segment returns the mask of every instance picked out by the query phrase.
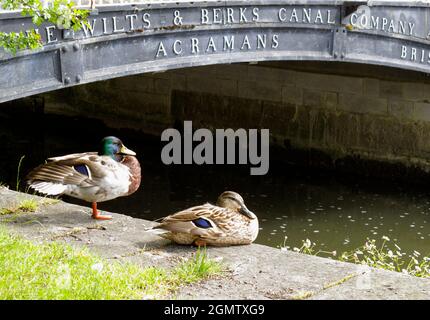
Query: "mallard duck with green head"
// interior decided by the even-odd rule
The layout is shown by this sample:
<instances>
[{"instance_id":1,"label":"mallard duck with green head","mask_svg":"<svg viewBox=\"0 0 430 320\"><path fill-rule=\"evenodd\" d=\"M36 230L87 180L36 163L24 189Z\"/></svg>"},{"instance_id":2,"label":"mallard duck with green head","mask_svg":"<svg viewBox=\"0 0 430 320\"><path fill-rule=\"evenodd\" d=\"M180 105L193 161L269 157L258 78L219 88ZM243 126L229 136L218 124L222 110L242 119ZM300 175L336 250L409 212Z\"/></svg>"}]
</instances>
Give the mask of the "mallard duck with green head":
<instances>
[{"instance_id":1,"label":"mallard duck with green head","mask_svg":"<svg viewBox=\"0 0 430 320\"><path fill-rule=\"evenodd\" d=\"M257 216L247 208L242 197L238 193L230 191L226 191L219 196L215 206L209 203L189 208L173 214L159 220L159 224L151 229L161 236L180 244L202 246L208 245L219 246L239 245L250 244L256 239L259 229L259 225Z\"/></svg>"},{"instance_id":2,"label":"mallard duck with green head","mask_svg":"<svg viewBox=\"0 0 430 320\"><path fill-rule=\"evenodd\" d=\"M112 216L105 215L101 215L97 208L97 203L114 199L119 197L131 195L139 188L141 181L141 168L139 162L135 156L137 154L125 147L121 140L113 136L108 136L102 140L99 152L91 152L72 154L57 157L49 158L47 163L41 165L31 171L27 177L27 181L30 187L40 193L48 195L60 195L65 194L69 196L87 201L92 203L92 218L102 220L109 220Z\"/></svg>"}]
</instances>

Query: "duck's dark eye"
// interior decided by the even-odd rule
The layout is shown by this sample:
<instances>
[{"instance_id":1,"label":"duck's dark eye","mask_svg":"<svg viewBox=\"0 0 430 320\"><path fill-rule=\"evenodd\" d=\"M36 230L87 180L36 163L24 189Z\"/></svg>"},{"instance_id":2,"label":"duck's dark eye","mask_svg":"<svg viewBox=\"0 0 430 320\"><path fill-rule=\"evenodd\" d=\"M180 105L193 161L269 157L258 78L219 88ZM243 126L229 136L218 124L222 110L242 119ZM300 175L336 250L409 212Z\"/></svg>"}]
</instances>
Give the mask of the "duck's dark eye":
<instances>
[{"instance_id":1,"label":"duck's dark eye","mask_svg":"<svg viewBox=\"0 0 430 320\"><path fill-rule=\"evenodd\" d=\"M225 198L233 201L240 205L239 199L238 201L236 198L234 198L229 196Z\"/></svg>"},{"instance_id":2,"label":"duck's dark eye","mask_svg":"<svg viewBox=\"0 0 430 320\"><path fill-rule=\"evenodd\" d=\"M211 228L212 227L211 223L207 220L202 218L198 218L198 219L193 220L193 222L197 227L207 229L207 228Z\"/></svg>"}]
</instances>

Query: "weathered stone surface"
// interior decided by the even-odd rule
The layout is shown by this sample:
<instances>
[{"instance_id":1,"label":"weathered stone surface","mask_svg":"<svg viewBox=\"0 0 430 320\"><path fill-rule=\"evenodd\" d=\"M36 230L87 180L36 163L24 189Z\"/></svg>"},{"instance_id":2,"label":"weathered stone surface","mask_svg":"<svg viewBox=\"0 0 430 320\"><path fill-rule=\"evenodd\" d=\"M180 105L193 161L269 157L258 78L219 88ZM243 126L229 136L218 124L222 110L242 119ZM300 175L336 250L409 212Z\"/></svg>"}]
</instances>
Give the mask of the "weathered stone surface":
<instances>
[{"instance_id":1,"label":"weathered stone surface","mask_svg":"<svg viewBox=\"0 0 430 320\"><path fill-rule=\"evenodd\" d=\"M367 96L374 97L379 97L379 91L380 93L379 84L379 80L377 79L364 78L363 81L363 94Z\"/></svg>"},{"instance_id":2,"label":"weathered stone surface","mask_svg":"<svg viewBox=\"0 0 430 320\"><path fill-rule=\"evenodd\" d=\"M383 98L398 98L398 99L402 98L403 94L403 88L402 83L398 82L390 81L380 81L380 97Z\"/></svg>"},{"instance_id":3,"label":"weathered stone surface","mask_svg":"<svg viewBox=\"0 0 430 320\"><path fill-rule=\"evenodd\" d=\"M237 81L228 79L219 80L205 76L206 77L187 76L187 88L189 91L193 91L211 93L222 94L228 96L237 96L238 92L238 88Z\"/></svg>"},{"instance_id":4,"label":"weathered stone surface","mask_svg":"<svg viewBox=\"0 0 430 320\"><path fill-rule=\"evenodd\" d=\"M414 104L414 118L415 120L427 122L430 121L430 103L428 102L418 102Z\"/></svg>"},{"instance_id":5,"label":"weathered stone surface","mask_svg":"<svg viewBox=\"0 0 430 320\"><path fill-rule=\"evenodd\" d=\"M244 77L238 79L243 80L261 82L268 82L275 83L278 85L282 85L293 84L296 82L297 72L291 70L279 68L274 68L259 66L249 66L246 79L242 78Z\"/></svg>"},{"instance_id":6,"label":"weathered stone surface","mask_svg":"<svg viewBox=\"0 0 430 320\"><path fill-rule=\"evenodd\" d=\"M239 81L238 86L238 96L243 98L261 100L278 101L282 101L282 88L278 83L274 82L247 81Z\"/></svg>"},{"instance_id":7,"label":"weathered stone surface","mask_svg":"<svg viewBox=\"0 0 430 320\"><path fill-rule=\"evenodd\" d=\"M313 108L318 108L322 107L321 100L322 102L322 96L320 91L314 90L304 89L303 96L303 106Z\"/></svg>"},{"instance_id":8,"label":"weathered stone surface","mask_svg":"<svg viewBox=\"0 0 430 320\"><path fill-rule=\"evenodd\" d=\"M339 93L339 102L338 109L344 111L356 113L387 114L387 99L380 99L368 97L363 95L349 94Z\"/></svg>"},{"instance_id":9,"label":"weathered stone surface","mask_svg":"<svg viewBox=\"0 0 430 320\"><path fill-rule=\"evenodd\" d=\"M297 105L299 106L303 104L303 89L299 88L298 88L294 85L284 85L282 88L282 102L287 103L285 104Z\"/></svg>"},{"instance_id":10,"label":"weathered stone surface","mask_svg":"<svg viewBox=\"0 0 430 320\"><path fill-rule=\"evenodd\" d=\"M323 94L322 92L321 106L325 108L328 108L334 110L337 108L339 100L338 93L336 92L324 92Z\"/></svg>"},{"instance_id":11,"label":"weathered stone surface","mask_svg":"<svg viewBox=\"0 0 430 320\"><path fill-rule=\"evenodd\" d=\"M176 293L171 294L173 298L186 299L374 299L430 299L430 280L417 278L396 273L369 268L370 282L365 282L365 288L357 279L362 273L362 267L351 264L253 244L248 246L240 246L221 248L208 248L208 257L220 260L227 268L226 275L191 285L185 285ZM40 205L35 213L20 214L15 216L0 216L0 225L6 226L9 230L30 240L38 242L51 241L62 241L78 247L86 247L105 258L132 262L142 266L158 266L170 268L183 259L192 256L196 249L192 247L175 245L146 231L152 222L114 213L111 221L95 221L90 218L90 209L83 207L60 202L55 204ZM0 208L15 206L20 201L33 196L16 192L0 187Z\"/></svg>"},{"instance_id":12,"label":"weathered stone surface","mask_svg":"<svg viewBox=\"0 0 430 320\"><path fill-rule=\"evenodd\" d=\"M347 77L330 74L320 74L300 72L301 73L297 73L296 80L295 82L298 87L307 88L315 90L337 92L341 92L355 94L361 94L363 91L363 82L361 78L357 77Z\"/></svg>"},{"instance_id":13,"label":"weathered stone surface","mask_svg":"<svg viewBox=\"0 0 430 320\"><path fill-rule=\"evenodd\" d=\"M422 83L410 82L406 82L402 84L403 88L402 93L403 93L403 97L405 100L414 101L419 101L423 100L426 96L429 97L430 86Z\"/></svg>"},{"instance_id":14,"label":"weathered stone surface","mask_svg":"<svg viewBox=\"0 0 430 320\"><path fill-rule=\"evenodd\" d=\"M414 104L412 101L396 99L388 99L388 112L389 114L399 118L411 119L413 118L414 108Z\"/></svg>"}]
</instances>

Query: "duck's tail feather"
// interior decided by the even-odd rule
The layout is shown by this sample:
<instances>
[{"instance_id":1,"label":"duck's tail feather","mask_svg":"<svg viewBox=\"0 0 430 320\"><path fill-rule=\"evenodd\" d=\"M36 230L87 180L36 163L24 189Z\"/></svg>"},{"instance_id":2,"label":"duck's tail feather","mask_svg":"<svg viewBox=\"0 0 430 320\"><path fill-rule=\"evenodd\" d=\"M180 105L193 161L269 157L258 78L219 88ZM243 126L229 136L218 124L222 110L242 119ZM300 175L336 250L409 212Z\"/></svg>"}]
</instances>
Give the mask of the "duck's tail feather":
<instances>
[{"instance_id":1,"label":"duck's tail feather","mask_svg":"<svg viewBox=\"0 0 430 320\"><path fill-rule=\"evenodd\" d=\"M146 227L145 230L147 232L158 235L162 235L169 232L170 231L163 229L157 227L159 226L158 224L150 227Z\"/></svg>"},{"instance_id":2,"label":"duck's tail feather","mask_svg":"<svg viewBox=\"0 0 430 320\"><path fill-rule=\"evenodd\" d=\"M59 195L65 192L67 188L68 187L62 184L49 182L41 181L35 181L37 182L32 182L29 187L40 193L48 195Z\"/></svg>"}]
</instances>

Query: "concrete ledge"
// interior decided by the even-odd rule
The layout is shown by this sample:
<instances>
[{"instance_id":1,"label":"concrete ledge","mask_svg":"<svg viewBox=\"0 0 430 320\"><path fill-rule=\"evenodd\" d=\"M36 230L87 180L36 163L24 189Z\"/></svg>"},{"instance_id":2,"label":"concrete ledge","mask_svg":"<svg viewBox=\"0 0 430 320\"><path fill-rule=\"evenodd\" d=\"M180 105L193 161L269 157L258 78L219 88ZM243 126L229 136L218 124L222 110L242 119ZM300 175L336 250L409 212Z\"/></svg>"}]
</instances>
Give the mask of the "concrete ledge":
<instances>
[{"instance_id":1,"label":"concrete ledge","mask_svg":"<svg viewBox=\"0 0 430 320\"><path fill-rule=\"evenodd\" d=\"M423 279L392 272L363 267L352 264L277 249L257 244L223 248L208 248L209 257L223 260L229 270L224 276L192 285L183 286L172 298L187 299L430 299L430 279ZM145 232L144 228L153 222L113 213L113 221L100 222L91 220L89 208L60 202L52 204L42 204L35 213L21 214L14 216L0 215L0 225L6 225L9 230L33 241L62 241L77 246L87 246L91 250L108 259L116 259L133 262L143 266L156 266L171 267L185 257L191 256L197 249L186 246L178 246ZM16 192L0 187L0 208L13 207L23 200L34 196ZM169 213L160 211L161 216Z\"/></svg>"}]
</instances>

